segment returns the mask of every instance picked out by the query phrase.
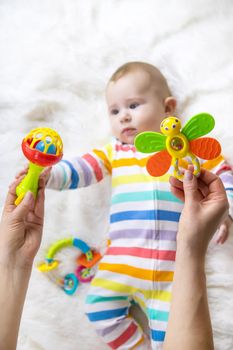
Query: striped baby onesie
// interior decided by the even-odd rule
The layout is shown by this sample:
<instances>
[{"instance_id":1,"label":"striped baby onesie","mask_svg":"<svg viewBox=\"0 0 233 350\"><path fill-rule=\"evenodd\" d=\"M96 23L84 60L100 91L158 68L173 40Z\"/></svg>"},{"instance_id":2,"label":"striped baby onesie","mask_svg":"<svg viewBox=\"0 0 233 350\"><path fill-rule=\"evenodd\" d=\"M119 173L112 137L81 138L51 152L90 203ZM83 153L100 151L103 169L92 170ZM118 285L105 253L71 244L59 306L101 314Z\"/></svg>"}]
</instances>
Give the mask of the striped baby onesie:
<instances>
[{"instance_id":1,"label":"striped baby onesie","mask_svg":"<svg viewBox=\"0 0 233 350\"><path fill-rule=\"evenodd\" d=\"M158 178L153 178L148 174L145 166L149 156L136 151L135 147L115 140L101 149L95 149L91 152L80 157L62 161L53 168L47 187L60 190L84 187L99 182L107 175L112 175L112 194L110 216L110 230L109 235L110 243L106 252L100 263L95 277L92 281L86 302L86 313L98 333L110 348L122 350L131 349L147 349L145 337L142 330L135 320L129 315L129 307L134 302L138 303L147 316L149 322L151 343L152 348L158 350L162 348L168 321L176 250L176 236L180 214L184 204L170 192L169 178L173 169L163 176ZM221 156L214 160L201 162L203 167L220 175L224 183L230 203L233 203L233 176L230 168Z\"/></svg>"}]
</instances>

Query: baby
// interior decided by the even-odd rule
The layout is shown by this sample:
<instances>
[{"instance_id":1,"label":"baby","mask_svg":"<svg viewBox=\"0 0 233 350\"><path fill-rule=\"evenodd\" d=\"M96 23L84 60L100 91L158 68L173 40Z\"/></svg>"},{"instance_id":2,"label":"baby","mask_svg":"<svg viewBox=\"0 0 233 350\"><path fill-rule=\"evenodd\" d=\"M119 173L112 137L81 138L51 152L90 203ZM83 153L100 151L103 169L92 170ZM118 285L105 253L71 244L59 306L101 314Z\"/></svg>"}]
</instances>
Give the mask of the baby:
<instances>
[{"instance_id":1,"label":"baby","mask_svg":"<svg viewBox=\"0 0 233 350\"><path fill-rule=\"evenodd\" d=\"M107 85L106 92L106 97L112 131L115 139L104 147L100 149L96 149L80 157L62 161L52 169L48 182L47 187L58 190L78 188L91 185L100 181L107 175L112 176L112 194L110 220L109 246L99 265L96 275L92 282L86 301L86 312L88 317L105 343L112 349L146 349L151 347L155 349L162 349L168 320L176 250L176 236L178 228L178 223L183 204L170 191L169 178L173 169L167 174L158 178L153 178L148 174L145 166L149 156L137 151L134 146L134 139L137 134L144 131L160 131L160 123L167 116L175 114L176 100L171 94L165 78L157 68L149 64L141 62L130 62L119 68L113 75ZM221 177L229 196L230 205L232 214L233 175L230 167L220 157L212 161L203 162L202 166L216 173ZM132 302L136 302L144 311L149 321L151 345L138 324L128 312ZM229 220L222 225L218 241L222 243L227 239Z\"/></svg>"}]
</instances>

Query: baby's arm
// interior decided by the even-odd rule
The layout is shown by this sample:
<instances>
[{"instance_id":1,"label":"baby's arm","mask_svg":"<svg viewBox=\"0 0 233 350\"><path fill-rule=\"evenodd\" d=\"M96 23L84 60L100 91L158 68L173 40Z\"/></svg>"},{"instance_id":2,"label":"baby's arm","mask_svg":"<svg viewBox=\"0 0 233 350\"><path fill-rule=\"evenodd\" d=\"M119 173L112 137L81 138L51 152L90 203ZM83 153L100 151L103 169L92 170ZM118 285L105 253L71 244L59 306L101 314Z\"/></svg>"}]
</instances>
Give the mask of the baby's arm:
<instances>
[{"instance_id":1,"label":"baby's arm","mask_svg":"<svg viewBox=\"0 0 233 350\"><path fill-rule=\"evenodd\" d=\"M77 157L67 160L63 160L53 167L50 174L47 184L47 188L56 189L54 190L74 189L89 186L96 183L100 181L107 175L111 174L112 169L111 162L109 156L109 148L112 145L108 145L100 149L95 149L89 153L84 154L83 156Z\"/></svg>"}]
</instances>

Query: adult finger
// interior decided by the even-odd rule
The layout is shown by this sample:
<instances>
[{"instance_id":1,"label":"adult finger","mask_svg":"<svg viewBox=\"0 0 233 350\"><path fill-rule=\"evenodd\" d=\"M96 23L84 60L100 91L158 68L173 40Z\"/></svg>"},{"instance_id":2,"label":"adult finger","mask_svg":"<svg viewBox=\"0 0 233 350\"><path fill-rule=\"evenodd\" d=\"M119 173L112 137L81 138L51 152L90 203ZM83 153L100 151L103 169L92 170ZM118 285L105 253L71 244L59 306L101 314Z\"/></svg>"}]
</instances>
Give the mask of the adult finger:
<instances>
[{"instance_id":1,"label":"adult finger","mask_svg":"<svg viewBox=\"0 0 233 350\"><path fill-rule=\"evenodd\" d=\"M183 182L183 186L185 197L185 202L190 202L190 203L194 201L200 201L200 195L201 195L198 189L198 183L197 179L190 170L186 170L184 176Z\"/></svg>"},{"instance_id":2,"label":"adult finger","mask_svg":"<svg viewBox=\"0 0 233 350\"><path fill-rule=\"evenodd\" d=\"M49 174L51 172L52 168L51 165L50 167L46 167L42 172L41 174L42 176L45 175Z\"/></svg>"},{"instance_id":3,"label":"adult finger","mask_svg":"<svg viewBox=\"0 0 233 350\"><path fill-rule=\"evenodd\" d=\"M203 197L207 197L209 193L209 189L207 185L199 178L197 179L198 183L198 188L200 192L203 196ZM183 182L182 182L174 177L171 176L169 180L169 181L172 186L181 190L183 190Z\"/></svg>"},{"instance_id":4,"label":"adult finger","mask_svg":"<svg viewBox=\"0 0 233 350\"><path fill-rule=\"evenodd\" d=\"M184 202L185 198L184 197L184 191L178 188L171 186L170 188L173 195L174 195L183 202Z\"/></svg>"},{"instance_id":5,"label":"adult finger","mask_svg":"<svg viewBox=\"0 0 233 350\"><path fill-rule=\"evenodd\" d=\"M9 186L8 192L6 198L4 207L3 211L3 215L5 215L5 213L10 212L15 209L15 204L14 204L17 197L16 192L16 188L21 181L21 178L17 179L15 179Z\"/></svg>"},{"instance_id":6,"label":"adult finger","mask_svg":"<svg viewBox=\"0 0 233 350\"><path fill-rule=\"evenodd\" d=\"M34 209L35 213L38 217L43 219L44 217L44 209L45 191L45 180L43 177L39 179L39 181L38 188L39 186L36 202L35 207Z\"/></svg>"},{"instance_id":7,"label":"adult finger","mask_svg":"<svg viewBox=\"0 0 233 350\"><path fill-rule=\"evenodd\" d=\"M182 201L185 201L185 196L184 191L183 182L182 182L176 178L171 176L169 180L171 187L171 192ZM207 186L198 178L197 180L198 182L198 198L197 198L199 201L203 199L208 196L209 192L209 190Z\"/></svg>"},{"instance_id":8,"label":"adult finger","mask_svg":"<svg viewBox=\"0 0 233 350\"><path fill-rule=\"evenodd\" d=\"M201 175L200 175L202 179L207 185L209 189L209 194L208 198L219 202L219 206L228 210L229 203L228 202L226 192L223 184L221 179L216 175L206 170L202 169Z\"/></svg>"},{"instance_id":9,"label":"adult finger","mask_svg":"<svg viewBox=\"0 0 233 350\"><path fill-rule=\"evenodd\" d=\"M183 190L183 182L179 180L173 176L170 176L169 181L171 185L172 186L181 190Z\"/></svg>"},{"instance_id":10,"label":"adult finger","mask_svg":"<svg viewBox=\"0 0 233 350\"><path fill-rule=\"evenodd\" d=\"M34 206L34 196L32 192L28 191L27 192L23 199L15 209L13 215L14 213L14 219L17 220L22 221L27 215L30 210L33 210Z\"/></svg>"},{"instance_id":11,"label":"adult finger","mask_svg":"<svg viewBox=\"0 0 233 350\"><path fill-rule=\"evenodd\" d=\"M216 174L212 173L209 171L205 169L201 169L200 175L200 179L209 187L213 182L216 187L216 183L215 183L217 180L217 186L223 188L221 187L225 188L224 187L221 180Z\"/></svg>"}]
</instances>

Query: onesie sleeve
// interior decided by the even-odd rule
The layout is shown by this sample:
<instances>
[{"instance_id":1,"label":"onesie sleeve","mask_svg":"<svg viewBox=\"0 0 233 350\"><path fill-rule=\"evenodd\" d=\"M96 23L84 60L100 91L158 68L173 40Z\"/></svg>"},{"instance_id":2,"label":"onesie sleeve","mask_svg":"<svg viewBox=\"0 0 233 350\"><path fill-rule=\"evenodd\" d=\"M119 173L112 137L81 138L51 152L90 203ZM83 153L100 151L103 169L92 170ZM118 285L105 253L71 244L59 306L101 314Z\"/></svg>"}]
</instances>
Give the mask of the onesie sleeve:
<instances>
[{"instance_id":1,"label":"onesie sleeve","mask_svg":"<svg viewBox=\"0 0 233 350\"><path fill-rule=\"evenodd\" d=\"M221 179L225 188L227 196L229 203L229 214L233 220L233 172L232 168L228 162L222 157L224 156L219 156L219 157L213 160L205 161L201 164L201 167L209 170L219 176Z\"/></svg>"},{"instance_id":2,"label":"onesie sleeve","mask_svg":"<svg viewBox=\"0 0 233 350\"><path fill-rule=\"evenodd\" d=\"M69 159L60 161L58 164L53 167L50 176L49 180L46 187L52 189L58 190L73 189L90 186L99 182L107 175L111 175L112 171L111 157L112 149L112 145L111 143L99 149L93 149L92 151L81 156L79 156Z\"/></svg>"}]
</instances>

